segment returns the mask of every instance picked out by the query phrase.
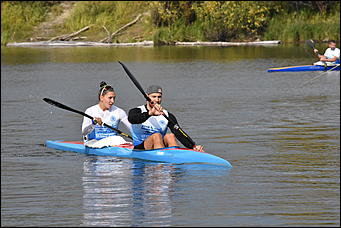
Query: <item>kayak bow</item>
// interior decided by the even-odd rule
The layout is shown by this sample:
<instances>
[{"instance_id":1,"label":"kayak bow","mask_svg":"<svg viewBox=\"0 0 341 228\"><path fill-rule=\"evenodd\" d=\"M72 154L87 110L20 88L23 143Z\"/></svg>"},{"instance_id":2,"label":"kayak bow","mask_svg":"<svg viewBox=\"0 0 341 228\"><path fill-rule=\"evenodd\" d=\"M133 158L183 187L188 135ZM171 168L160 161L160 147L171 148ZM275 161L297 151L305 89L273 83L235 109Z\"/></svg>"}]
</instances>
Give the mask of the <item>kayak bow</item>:
<instances>
[{"instance_id":1,"label":"kayak bow","mask_svg":"<svg viewBox=\"0 0 341 228\"><path fill-rule=\"evenodd\" d=\"M340 70L340 66L328 66L326 67L318 65L302 65L300 66L290 66L286 67L272 68L268 69L268 72L292 72L309 71L326 71L330 70L334 71L338 71ZM335 69L332 69L333 68Z\"/></svg>"},{"instance_id":2,"label":"kayak bow","mask_svg":"<svg viewBox=\"0 0 341 228\"><path fill-rule=\"evenodd\" d=\"M191 149L182 148L178 147L169 147L160 149L148 150L137 150L133 149L133 144L131 143L122 144L118 146L107 147L101 148L92 148L84 146L83 142L79 141L46 141L45 143L48 148L53 148L59 150L69 151L86 154L92 155L107 156L113 156L129 158L133 158L157 162L162 162L178 164L189 163L204 163L221 165L231 167L232 169L232 165L227 161L221 158L214 155L203 152L199 152Z\"/></svg>"}]
</instances>

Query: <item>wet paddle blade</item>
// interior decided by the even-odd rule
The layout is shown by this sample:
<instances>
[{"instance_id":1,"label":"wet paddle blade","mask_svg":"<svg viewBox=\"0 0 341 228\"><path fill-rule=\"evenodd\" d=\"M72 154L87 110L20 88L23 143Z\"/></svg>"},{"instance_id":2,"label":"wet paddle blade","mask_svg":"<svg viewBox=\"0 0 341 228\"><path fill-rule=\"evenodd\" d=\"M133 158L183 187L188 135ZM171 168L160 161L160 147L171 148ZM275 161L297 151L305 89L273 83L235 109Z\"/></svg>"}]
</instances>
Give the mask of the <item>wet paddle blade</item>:
<instances>
[{"instance_id":1,"label":"wet paddle blade","mask_svg":"<svg viewBox=\"0 0 341 228\"><path fill-rule=\"evenodd\" d=\"M315 42L311 39L306 41L306 45L307 45L313 49L315 49Z\"/></svg>"}]
</instances>

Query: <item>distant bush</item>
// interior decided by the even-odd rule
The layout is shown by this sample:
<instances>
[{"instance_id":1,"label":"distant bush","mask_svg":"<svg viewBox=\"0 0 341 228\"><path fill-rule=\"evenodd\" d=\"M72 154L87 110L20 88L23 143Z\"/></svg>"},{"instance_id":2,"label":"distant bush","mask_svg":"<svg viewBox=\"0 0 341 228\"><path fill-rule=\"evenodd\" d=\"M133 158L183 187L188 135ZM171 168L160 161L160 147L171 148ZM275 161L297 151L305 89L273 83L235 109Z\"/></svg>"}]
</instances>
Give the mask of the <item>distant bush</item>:
<instances>
[{"instance_id":1,"label":"distant bush","mask_svg":"<svg viewBox=\"0 0 341 228\"><path fill-rule=\"evenodd\" d=\"M11 40L22 40L32 31L33 27L44 20L49 10L54 4L58 4L58 2L52 1L1 1L1 45L5 44Z\"/></svg>"},{"instance_id":2,"label":"distant bush","mask_svg":"<svg viewBox=\"0 0 341 228\"><path fill-rule=\"evenodd\" d=\"M269 25L264 34L264 38L269 40L274 39L279 39L284 41L293 42L303 41L308 39L325 40L333 39L336 40L340 40L340 12L338 7L334 12L327 15L326 13L317 13L313 14L309 12L305 11L296 12L288 13L281 15L277 15L271 19Z\"/></svg>"},{"instance_id":3,"label":"distant bush","mask_svg":"<svg viewBox=\"0 0 341 228\"><path fill-rule=\"evenodd\" d=\"M131 21L140 13L147 13L138 23L115 38L117 42L153 39L156 45L171 44L177 41L240 41L260 39L290 41L300 41L308 39L322 40L327 39L340 40L340 1L75 1L69 15L64 22L52 31L56 34L66 34L77 31L85 26L92 25L91 29L85 32L85 36L92 41L102 39L108 35L104 27L111 33ZM45 20L49 11L53 16L62 14L64 9L60 6L64 1L1 1L1 44L3 45L10 41L21 41L30 37L35 27Z\"/></svg>"},{"instance_id":4,"label":"distant bush","mask_svg":"<svg viewBox=\"0 0 341 228\"><path fill-rule=\"evenodd\" d=\"M164 34L166 30L161 28L168 28L167 33L168 39L176 38L181 39L180 33L183 40L192 39L192 40L223 41L253 39L259 38L272 39L279 39L285 41L295 41L309 39L313 37L315 39L325 39L332 36L335 39L339 39L339 31L340 5L338 1L156 1L150 3L152 15L152 23L157 27L157 31L162 30Z\"/></svg>"},{"instance_id":5,"label":"distant bush","mask_svg":"<svg viewBox=\"0 0 341 228\"><path fill-rule=\"evenodd\" d=\"M244 37L261 35L265 26L266 26L272 15L281 11L282 6L267 2L241 1L181 1L173 2L167 1L159 2L161 1L152 3L152 13L153 22L157 27L166 26L172 28L172 25L178 24L178 21L182 21L187 28L195 24L197 29L202 29L202 33L198 33L203 39L211 41L226 41L232 39L236 39Z\"/></svg>"}]
</instances>

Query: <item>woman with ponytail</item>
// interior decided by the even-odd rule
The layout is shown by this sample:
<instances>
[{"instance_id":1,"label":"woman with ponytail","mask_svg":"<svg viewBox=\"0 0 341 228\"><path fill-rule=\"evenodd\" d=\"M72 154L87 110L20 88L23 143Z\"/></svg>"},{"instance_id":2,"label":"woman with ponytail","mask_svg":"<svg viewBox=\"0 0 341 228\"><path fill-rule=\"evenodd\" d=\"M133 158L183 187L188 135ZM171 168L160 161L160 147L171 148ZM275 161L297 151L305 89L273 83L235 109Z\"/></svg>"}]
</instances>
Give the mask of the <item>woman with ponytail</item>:
<instances>
[{"instance_id":1,"label":"woman with ponytail","mask_svg":"<svg viewBox=\"0 0 341 228\"><path fill-rule=\"evenodd\" d=\"M122 109L114 105L116 96L116 94L112 86L107 84L106 82L102 81L100 84L100 89L98 95L99 103L86 109L85 113L89 115L94 117L94 120L84 117L82 125L82 133L84 142L86 146L94 147L99 148L97 147L112 146L127 143L117 132L102 125L104 123L108 124L114 128L118 129L120 122L123 122L127 129L131 132L131 125L127 118L126 112Z\"/></svg>"}]
</instances>

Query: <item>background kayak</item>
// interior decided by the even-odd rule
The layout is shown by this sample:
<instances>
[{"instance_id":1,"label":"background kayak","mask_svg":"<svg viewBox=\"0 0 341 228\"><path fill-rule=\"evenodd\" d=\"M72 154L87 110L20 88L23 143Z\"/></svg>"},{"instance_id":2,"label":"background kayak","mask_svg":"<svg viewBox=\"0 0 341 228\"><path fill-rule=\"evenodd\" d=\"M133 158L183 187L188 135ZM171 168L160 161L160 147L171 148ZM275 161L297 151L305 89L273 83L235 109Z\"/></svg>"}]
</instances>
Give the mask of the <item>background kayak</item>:
<instances>
[{"instance_id":1,"label":"background kayak","mask_svg":"<svg viewBox=\"0 0 341 228\"><path fill-rule=\"evenodd\" d=\"M340 70L340 66L334 67L336 66L327 66L327 67L316 65L302 65L300 66L290 66L286 67L272 68L268 69L268 72L291 72L308 71L326 71L330 70L334 71L338 71Z\"/></svg>"},{"instance_id":2,"label":"background kayak","mask_svg":"<svg viewBox=\"0 0 341 228\"><path fill-rule=\"evenodd\" d=\"M133 146L131 143L123 144L114 147L94 148L85 147L82 141L46 141L45 144L47 147L56 149L60 150L69 151L86 154L105 156L112 156L141 159L150 161L172 163L176 164L189 163L207 163L227 166L232 168L232 165L227 161L221 158L211 154L195 151L190 149L175 147L170 147L161 149L147 150L132 150Z\"/></svg>"}]
</instances>

